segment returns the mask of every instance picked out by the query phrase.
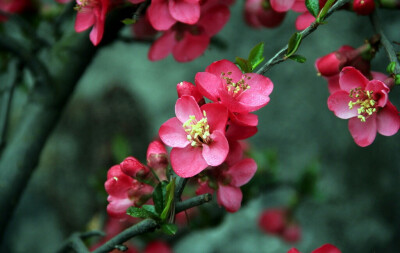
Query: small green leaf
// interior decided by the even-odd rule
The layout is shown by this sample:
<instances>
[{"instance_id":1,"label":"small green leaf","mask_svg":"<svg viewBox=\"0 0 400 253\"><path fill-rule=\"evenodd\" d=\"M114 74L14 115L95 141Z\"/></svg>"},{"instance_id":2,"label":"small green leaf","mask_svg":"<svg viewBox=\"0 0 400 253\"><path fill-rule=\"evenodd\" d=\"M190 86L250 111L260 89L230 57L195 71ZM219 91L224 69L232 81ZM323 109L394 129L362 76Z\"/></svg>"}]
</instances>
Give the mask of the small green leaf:
<instances>
[{"instance_id":1,"label":"small green leaf","mask_svg":"<svg viewBox=\"0 0 400 253\"><path fill-rule=\"evenodd\" d=\"M170 235L175 235L177 231L177 226L174 224L162 224L161 227L161 229L165 234Z\"/></svg>"},{"instance_id":2,"label":"small green leaf","mask_svg":"<svg viewBox=\"0 0 400 253\"><path fill-rule=\"evenodd\" d=\"M125 18L127 19L122 20L122 24L123 23L126 25L131 25L136 23L136 20L129 18Z\"/></svg>"},{"instance_id":3,"label":"small green leaf","mask_svg":"<svg viewBox=\"0 0 400 253\"><path fill-rule=\"evenodd\" d=\"M152 195L155 208L155 211L159 214L161 214L164 208L166 200L165 198L166 194L166 187L167 183L164 181L162 182L161 182L154 188L153 193Z\"/></svg>"},{"instance_id":4,"label":"small green leaf","mask_svg":"<svg viewBox=\"0 0 400 253\"><path fill-rule=\"evenodd\" d=\"M140 218L147 218L158 219L158 216L154 213L144 208L133 207L129 207L127 210L127 214L133 217Z\"/></svg>"},{"instance_id":5,"label":"small green leaf","mask_svg":"<svg viewBox=\"0 0 400 253\"><path fill-rule=\"evenodd\" d=\"M248 58L248 62L250 63L252 71L253 70L260 64L260 63L264 61L264 56L263 58L264 50L264 43L262 42L260 42L251 50Z\"/></svg>"},{"instance_id":6,"label":"small green leaf","mask_svg":"<svg viewBox=\"0 0 400 253\"><path fill-rule=\"evenodd\" d=\"M156 209L155 211L155 206L151 205L142 205L141 208L147 211L151 212L155 215L157 216Z\"/></svg>"},{"instance_id":7,"label":"small green leaf","mask_svg":"<svg viewBox=\"0 0 400 253\"><path fill-rule=\"evenodd\" d=\"M166 220L168 217L171 207L172 204L174 200L175 184L175 178L173 178L168 184L166 187L166 200L164 209L161 214L160 217L162 221Z\"/></svg>"},{"instance_id":8,"label":"small green leaf","mask_svg":"<svg viewBox=\"0 0 400 253\"><path fill-rule=\"evenodd\" d=\"M252 71L252 67L248 60L238 57L236 57L235 60L236 60L235 62L242 71L244 73L251 73Z\"/></svg>"},{"instance_id":9,"label":"small green leaf","mask_svg":"<svg viewBox=\"0 0 400 253\"><path fill-rule=\"evenodd\" d=\"M306 62L306 58L304 56L295 54L296 55L292 55L288 58L290 59L300 63L304 63Z\"/></svg>"},{"instance_id":10,"label":"small green leaf","mask_svg":"<svg viewBox=\"0 0 400 253\"><path fill-rule=\"evenodd\" d=\"M400 85L400 74L396 74L398 75L395 75L395 83L396 85Z\"/></svg>"},{"instance_id":11,"label":"small green leaf","mask_svg":"<svg viewBox=\"0 0 400 253\"><path fill-rule=\"evenodd\" d=\"M328 0L324 6L322 8L317 18L317 22L319 23L323 21L327 13L332 6L335 2L337 0Z\"/></svg>"},{"instance_id":12,"label":"small green leaf","mask_svg":"<svg viewBox=\"0 0 400 253\"><path fill-rule=\"evenodd\" d=\"M387 67L386 71L390 74L392 74L395 70L396 66L396 62L390 62L390 63Z\"/></svg>"},{"instance_id":13,"label":"small green leaf","mask_svg":"<svg viewBox=\"0 0 400 253\"><path fill-rule=\"evenodd\" d=\"M305 3L307 8L311 14L315 17L317 17L318 14L320 9L319 2L319 0L306 0Z\"/></svg>"},{"instance_id":14,"label":"small green leaf","mask_svg":"<svg viewBox=\"0 0 400 253\"><path fill-rule=\"evenodd\" d=\"M302 39L302 37L301 33L295 32L291 37L289 41L288 46L286 57L290 57L292 55L297 51Z\"/></svg>"}]
</instances>

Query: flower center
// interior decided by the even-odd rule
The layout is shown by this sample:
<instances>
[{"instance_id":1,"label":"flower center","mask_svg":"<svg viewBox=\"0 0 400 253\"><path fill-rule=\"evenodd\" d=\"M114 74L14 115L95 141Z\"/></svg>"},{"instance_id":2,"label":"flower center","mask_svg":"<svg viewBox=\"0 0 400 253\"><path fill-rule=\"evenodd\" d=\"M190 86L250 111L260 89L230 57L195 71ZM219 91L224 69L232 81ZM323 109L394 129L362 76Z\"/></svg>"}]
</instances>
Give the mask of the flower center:
<instances>
[{"instance_id":1,"label":"flower center","mask_svg":"<svg viewBox=\"0 0 400 253\"><path fill-rule=\"evenodd\" d=\"M358 114L358 118L363 122L365 122L367 118L377 111L376 106L377 108L377 102L373 99L372 94L373 96L373 91L369 91L363 90L361 88L358 88L350 90L349 96L352 98L356 98L357 99L355 102L351 101L348 103L349 109L353 109L353 107L358 105L359 107L357 108Z\"/></svg>"},{"instance_id":2,"label":"flower center","mask_svg":"<svg viewBox=\"0 0 400 253\"><path fill-rule=\"evenodd\" d=\"M250 88L250 85L247 84L246 81L251 79L252 78L245 75L239 81L235 82L233 82L233 79L229 76L233 73L232 72L228 72L226 73L222 72L221 75L222 79L225 79L226 81L226 88L229 94L233 97L235 97L239 95L243 92Z\"/></svg>"},{"instance_id":3,"label":"flower center","mask_svg":"<svg viewBox=\"0 0 400 253\"><path fill-rule=\"evenodd\" d=\"M75 5L74 10L79 11L80 11L85 7L92 7L96 5L97 4L97 0L77 0L76 3L77 1L76 7Z\"/></svg>"},{"instance_id":4,"label":"flower center","mask_svg":"<svg viewBox=\"0 0 400 253\"><path fill-rule=\"evenodd\" d=\"M204 117L201 120L197 121L194 115L190 115L188 120L182 125L184 129L187 134L187 139L191 142L191 146L195 147L196 146L200 146L203 144L207 144L211 142L212 141L210 137L209 126L207 120L206 113L204 110L203 113Z\"/></svg>"}]
</instances>

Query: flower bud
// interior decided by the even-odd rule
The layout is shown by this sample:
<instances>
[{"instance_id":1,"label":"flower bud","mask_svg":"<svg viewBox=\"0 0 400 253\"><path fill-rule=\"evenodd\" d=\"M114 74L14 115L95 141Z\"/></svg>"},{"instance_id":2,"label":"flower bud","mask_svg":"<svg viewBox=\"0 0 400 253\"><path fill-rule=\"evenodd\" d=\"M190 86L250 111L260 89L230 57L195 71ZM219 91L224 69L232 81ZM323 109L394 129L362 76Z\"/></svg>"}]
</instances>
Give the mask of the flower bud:
<instances>
[{"instance_id":1,"label":"flower bud","mask_svg":"<svg viewBox=\"0 0 400 253\"><path fill-rule=\"evenodd\" d=\"M367 15L371 14L374 10L375 9L375 5L374 0L354 0L353 3L353 11L360 15Z\"/></svg>"},{"instance_id":2,"label":"flower bud","mask_svg":"<svg viewBox=\"0 0 400 253\"><path fill-rule=\"evenodd\" d=\"M315 66L317 70L322 76L327 77L335 75L339 73L341 65L343 65L346 61L346 57L343 56L343 55L338 52L331 52L333 53L329 53L329 54L317 59L315 63Z\"/></svg>"},{"instance_id":3,"label":"flower bud","mask_svg":"<svg viewBox=\"0 0 400 253\"><path fill-rule=\"evenodd\" d=\"M259 226L264 232L277 235L281 234L284 231L286 223L286 210L284 209L278 208L276 209L269 209L264 211L261 215L259 219Z\"/></svg>"},{"instance_id":4,"label":"flower bud","mask_svg":"<svg viewBox=\"0 0 400 253\"><path fill-rule=\"evenodd\" d=\"M134 178L138 177L141 178L145 177L149 172L149 169L134 157L128 157L120 164L122 172Z\"/></svg>"},{"instance_id":5,"label":"flower bud","mask_svg":"<svg viewBox=\"0 0 400 253\"><path fill-rule=\"evenodd\" d=\"M199 105L200 106L206 103L203 97L198 90L197 86L189 82L184 81L177 84L177 89L178 97L180 98L185 95L194 97L194 98Z\"/></svg>"},{"instance_id":6,"label":"flower bud","mask_svg":"<svg viewBox=\"0 0 400 253\"><path fill-rule=\"evenodd\" d=\"M297 224L290 224L283 230L282 237L285 241L290 243L294 243L298 242L301 238L301 229L299 225Z\"/></svg>"},{"instance_id":7,"label":"flower bud","mask_svg":"<svg viewBox=\"0 0 400 253\"><path fill-rule=\"evenodd\" d=\"M156 141L151 142L148 147L147 154L147 163L149 167L156 169L165 169L168 165L168 157L166 149L164 145L160 141L156 140Z\"/></svg>"}]
</instances>

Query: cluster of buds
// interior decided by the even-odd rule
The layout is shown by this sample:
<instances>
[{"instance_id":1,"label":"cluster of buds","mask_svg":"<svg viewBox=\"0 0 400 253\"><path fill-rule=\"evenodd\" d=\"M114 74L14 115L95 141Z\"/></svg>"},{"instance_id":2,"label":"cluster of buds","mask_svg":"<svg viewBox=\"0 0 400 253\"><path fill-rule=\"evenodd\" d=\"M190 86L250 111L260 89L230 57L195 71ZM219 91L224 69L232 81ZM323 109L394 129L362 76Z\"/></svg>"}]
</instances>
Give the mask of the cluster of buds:
<instances>
[{"instance_id":1,"label":"cluster of buds","mask_svg":"<svg viewBox=\"0 0 400 253\"><path fill-rule=\"evenodd\" d=\"M298 242L301 238L301 229L299 225L295 222L291 213L287 208L272 208L263 211L260 216L258 224L261 230L265 233L278 236L287 242L293 243Z\"/></svg>"},{"instance_id":2,"label":"cluster of buds","mask_svg":"<svg viewBox=\"0 0 400 253\"><path fill-rule=\"evenodd\" d=\"M122 219L126 219L131 216L126 215L126 211L129 207L134 206L139 207L147 202L150 198L153 191L153 186L155 183L155 179L152 174L151 169L157 175L158 179L162 180L166 179L165 172L168 165L168 161L167 152L164 145L159 141L157 140L150 143L147 152L147 166L141 163L140 161L133 157L128 157L118 165L115 165L109 169L107 176L107 180L105 183L105 189L109 195L107 200L109 201L107 208L108 214L112 217Z\"/></svg>"},{"instance_id":3,"label":"cluster of buds","mask_svg":"<svg viewBox=\"0 0 400 253\"><path fill-rule=\"evenodd\" d=\"M243 149L238 141L246 139L252 136L257 132L258 118L253 112L265 106L269 101L269 96L273 88L272 82L266 77L252 73L243 73L233 62L222 60L213 63L207 67L205 72L198 72L195 77L195 85L189 82L182 82L177 85L177 89L179 98L176 103L175 108L176 117L170 119L160 127L159 136L165 144L172 147L170 155L171 165L176 174L184 178L197 177L201 187L197 190L198 194L217 191L217 202L230 212L235 212L241 207L242 194L240 187L248 182L256 172L257 166L253 159L243 157ZM209 103L205 103L204 97L212 101Z\"/></svg>"},{"instance_id":4,"label":"cluster of buds","mask_svg":"<svg viewBox=\"0 0 400 253\"><path fill-rule=\"evenodd\" d=\"M362 147L370 145L374 140L377 132L386 136L391 136L398 132L400 125L400 118L398 110L389 100L389 93L394 83L393 79L381 73L370 71L371 50L374 52L374 48L367 44L357 49L347 46L343 46L337 51L317 59L315 65L319 74L325 77L328 81L328 88L331 95L328 97L328 108L338 117L344 119L349 119L349 130L356 144Z\"/></svg>"}]
</instances>

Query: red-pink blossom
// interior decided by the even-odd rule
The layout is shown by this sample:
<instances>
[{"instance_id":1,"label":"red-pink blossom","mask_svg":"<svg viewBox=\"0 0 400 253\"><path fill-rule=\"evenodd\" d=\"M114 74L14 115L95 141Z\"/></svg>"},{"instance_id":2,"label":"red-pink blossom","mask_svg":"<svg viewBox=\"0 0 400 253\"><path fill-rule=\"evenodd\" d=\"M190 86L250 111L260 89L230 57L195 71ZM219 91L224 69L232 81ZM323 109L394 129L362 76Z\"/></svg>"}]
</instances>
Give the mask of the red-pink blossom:
<instances>
[{"instance_id":1,"label":"red-pink blossom","mask_svg":"<svg viewBox=\"0 0 400 253\"><path fill-rule=\"evenodd\" d=\"M349 119L349 129L352 136L357 145L364 147L370 145L374 140L377 132L383 135L388 136L394 135L400 129L400 120L399 113L396 107L389 101L388 94L390 90L382 81L374 79L370 81L359 71L353 67L346 67L341 70L339 80L340 90L333 93L328 99L328 108L338 117L344 119Z\"/></svg>"},{"instance_id":2,"label":"red-pink blossom","mask_svg":"<svg viewBox=\"0 0 400 253\"><path fill-rule=\"evenodd\" d=\"M126 210L131 206L137 205L141 205L152 192L153 188L150 186L139 182L126 174L122 172L120 165L115 165L108 170L107 176L107 180L105 183L105 189L109 195L107 199L109 203L107 207L107 211L110 216L116 218L125 219L129 217L126 213Z\"/></svg>"},{"instance_id":3,"label":"red-pink blossom","mask_svg":"<svg viewBox=\"0 0 400 253\"><path fill-rule=\"evenodd\" d=\"M225 130L228 117L227 109L223 105L214 103L204 105L200 108L194 98L190 96L183 96L177 100L175 108L176 117L170 119L161 126L159 131L159 135L162 141L167 145L173 147L170 154L171 165L176 174L182 177L187 178L196 175L209 166L219 166L225 159L229 150L228 142L225 136Z\"/></svg>"},{"instance_id":4,"label":"red-pink blossom","mask_svg":"<svg viewBox=\"0 0 400 253\"><path fill-rule=\"evenodd\" d=\"M185 95L194 97L194 98L199 105L200 106L204 104L205 104L205 102L204 98L198 90L197 86L189 82L184 81L177 84L177 90L178 96L179 98Z\"/></svg>"},{"instance_id":5,"label":"red-pink blossom","mask_svg":"<svg viewBox=\"0 0 400 253\"><path fill-rule=\"evenodd\" d=\"M261 229L265 232L270 234L279 235L283 232L286 225L286 220L287 210L284 208L272 208L266 210L262 212L259 218L258 224Z\"/></svg>"},{"instance_id":6,"label":"red-pink blossom","mask_svg":"<svg viewBox=\"0 0 400 253\"><path fill-rule=\"evenodd\" d=\"M176 22L179 22L187 24L194 24L198 22L200 17L200 0L153 0L150 5L147 12L149 20L152 25L156 30L163 31L170 29Z\"/></svg>"},{"instance_id":7,"label":"red-pink blossom","mask_svg":"<svg viewBox=\"0 0 400 253\"><path fill-rule=\"evenodd\" d=\"M126 157L122 163L121 161L120 167L121 165L121 169L124 173L133 178L142 178L144 177L150 172L149 169L134 157Z\"/></svg>"},{"instance_id":8,"label":"red-pink blossom","mask_svg":"<svg viewBox=\"0 0 400 253\"><path fill-rule=\"evenodd\" d=\"M152 45L148 54L148 58L152 61L160 60L172 53L175 60L179 62L184 62L191 61L203 54L210 42L210 38L216 34L221 30L228 20L230 15L229 9L226 5L220 4L221 5L216 5L203 14L197 23L192 25L188 25L183 23L177 23L172 27L161 35Z\"/></svg>"},{"instance_id":9,"label":"red-pink blossom","mask_svg":"<svg viewBox=\"0 0 400 253\"><path fill-rule=\"evenodd\" d=\"M109 4L109 0L76 0L77 4L76 8L77 14L75 24L75 32L82 32L88 29L93 26L89 36L91 41L95 46L99 44L103 36L106 14L108 10Z\"/></svg>"},{"instance_id":10,"label":"red-pink blossom","mask_svg":"<svg viewBox=\"0 0 400 253\"><path fill-rule=\"evenodd\" d=\"M171 253L173 252L171 248L166 242L157 240L158 241L153 241L149 243L146 247L144 251L144 253Z\"/></svg>"},{"instance_id":11,"label":"red-pink blossom","mask_svg":"<svg viewBox=\"0 0 400 253\"><path fill-rule=\"evenodd\" d=\"M267 104L270 100L269 96L273 89L273 84L270 79L261 75L254 73L249 73L243 74L239 68L233 63L227 60L221 60L213 63L206 68L206 72L200 72L196 74L195 79L196 86L203 95L214 102L220 101L225 106L232 112L245 113L251 112L259 109Z\"/></svg>"},{"instance_id":12,"label":"red-pink blossom","mask_svg":"<svg viewBox=\"0 0 400 253\"><path fill-rule=\"evenodd\" d=\"M341 251L333 245L331 244L325 244L320 247L312 251L311 253L341 253ZM298 250L299 249L293 248L289 250L288 253L302 253Z\"/></svg>"},{"instance_id":13,"label":"red-pink blossom","mask_svg":"<svg viewBox=\"0 0 400 253\"><path fill-rule=\"evenodd\" d=\"M244 12L244 16L247 24L253 27L258 28L262 27L273 28L279 26L283 21L286 15L286 12L279 12L273 9L271 5L265 7L265 1L261 0L246 0L245 5Z\"/></svg>"},{"instance_id":14,"label":"red-pink blossom","mask_svg":"<svg viewBox=\"0 0 400 253\"><path fill-rule=\"evenodd\" d=\"M20 13L27 9L27 8L31 6L31 4L30 0L0 0L0 10L4 12L12 14L13 13ZM0 22L6 21L7 19L8 18L0 14Z\"/></svg>"}]
</instances>

